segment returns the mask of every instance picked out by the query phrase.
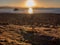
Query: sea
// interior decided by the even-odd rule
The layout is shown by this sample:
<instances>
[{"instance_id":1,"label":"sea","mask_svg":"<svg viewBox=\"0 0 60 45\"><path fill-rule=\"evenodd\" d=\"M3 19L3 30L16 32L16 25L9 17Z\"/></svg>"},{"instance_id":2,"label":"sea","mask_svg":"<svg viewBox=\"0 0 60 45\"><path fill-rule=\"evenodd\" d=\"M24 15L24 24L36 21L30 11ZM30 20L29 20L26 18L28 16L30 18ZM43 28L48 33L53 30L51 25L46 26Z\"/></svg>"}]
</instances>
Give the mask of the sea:
<instances>
[{"instance_id":1,"label":"sea","mask_svg":"<svg viewBox=\"0 0 60 45\"><path fill-rule=\"evenodd\" d=\"M35 8L37 9L33 9L33 13L60 13L60 8ZM28 9L20 9L20 8L16 10L13 9L15 8L1 8L0 11L0 13L28 13Z\"/></svg>"}]
</instances>

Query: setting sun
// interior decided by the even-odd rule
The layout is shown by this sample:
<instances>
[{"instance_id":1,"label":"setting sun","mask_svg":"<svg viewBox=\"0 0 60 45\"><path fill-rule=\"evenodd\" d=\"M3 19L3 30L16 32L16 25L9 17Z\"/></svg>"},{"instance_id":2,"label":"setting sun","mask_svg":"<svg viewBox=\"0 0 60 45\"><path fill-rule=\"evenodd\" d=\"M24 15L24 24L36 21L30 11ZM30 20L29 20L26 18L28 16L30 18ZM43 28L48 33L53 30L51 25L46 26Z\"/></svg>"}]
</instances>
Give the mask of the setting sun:
<instances>
[{"instance_id":1,"label":"setting sun","mask_svg":"<svg viewBox=\"0 0 60 45\"><path fill-rule=\"evenodd\" d=\"M35 4L34 0L27 0L26 5L26 6L30 8L30 7L34 7L35 5Z\"/></svg>"},{"instance_id":2,"label":"setting sun","mask_svg":"<svg viewBox=\"0 0 60 45\"><path fill-rule=\"evenodd\" d=\"M35 4L34 0L27 0L26 5L29 9L28 8L28 13L31 14L33 13L33 11L32 7L36 6L35 5Z\"/></svg>"}]
</instances>

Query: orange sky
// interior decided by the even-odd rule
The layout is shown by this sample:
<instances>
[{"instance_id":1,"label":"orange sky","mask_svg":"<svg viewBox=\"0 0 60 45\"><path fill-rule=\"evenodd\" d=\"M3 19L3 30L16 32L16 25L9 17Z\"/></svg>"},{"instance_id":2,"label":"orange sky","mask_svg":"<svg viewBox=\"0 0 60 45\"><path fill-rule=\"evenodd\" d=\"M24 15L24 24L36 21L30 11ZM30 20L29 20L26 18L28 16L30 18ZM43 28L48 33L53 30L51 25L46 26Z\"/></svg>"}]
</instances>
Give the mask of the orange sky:
<instances>
[{"instance_id":1,"label":"orange sky","mask_svg":"<svg viewBox=\"0 0 60 45\"><path fill-rule=\"evenodd\" d=\"M60 8L60 0L34 0L34 1L36 5L33 7L38 7L41 8L39 7L48 8L52 8L50 7L56 8ZM27 7L26 4L27 0L0 0L0 6L6 6L19 7L23 7L23 8Z\"/></svg>"}]
</instances>

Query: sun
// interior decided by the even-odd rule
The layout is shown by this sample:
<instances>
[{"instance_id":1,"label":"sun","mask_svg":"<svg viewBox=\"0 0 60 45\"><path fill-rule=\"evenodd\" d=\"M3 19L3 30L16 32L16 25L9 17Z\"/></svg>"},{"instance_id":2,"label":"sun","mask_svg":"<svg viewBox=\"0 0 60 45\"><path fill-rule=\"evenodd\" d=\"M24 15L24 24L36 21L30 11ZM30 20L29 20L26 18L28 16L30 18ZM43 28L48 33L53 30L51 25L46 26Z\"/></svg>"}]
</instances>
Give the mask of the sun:
<instances>
[{"instance_id":1,"label":"sun","mask_svg":"<svg viewBox=\"0 0 60 45\"><path fill-rule=\"evenodd\" d=\"M35 4L34 0L27 0L26 5L29 9L28 8L28 13L31 14L33 13L33 11L32 7L36 6L35 5Z\"/></svg>"},{"instance_id":2,"label":"sun","mask_svg":"<svg viewBox=\"0 0 60 45\"><path fill-rule=\"evenodd\" d=\"M35 5L35 4L34 0L27 0L26 5L26 6L30 8L30 7L34 7Z\"/></svg>"}]
</instances>

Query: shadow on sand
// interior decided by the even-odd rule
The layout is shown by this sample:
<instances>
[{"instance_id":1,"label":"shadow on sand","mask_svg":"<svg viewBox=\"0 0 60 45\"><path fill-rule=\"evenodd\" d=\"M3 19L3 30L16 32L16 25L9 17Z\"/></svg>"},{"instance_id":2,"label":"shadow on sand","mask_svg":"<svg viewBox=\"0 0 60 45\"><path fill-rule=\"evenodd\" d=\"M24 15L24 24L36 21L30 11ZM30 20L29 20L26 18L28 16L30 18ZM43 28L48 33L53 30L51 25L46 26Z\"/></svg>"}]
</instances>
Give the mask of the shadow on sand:
<instances>
[{"instance_id":1,"label":"shadow on sand","mask_svg":"<svg viewBox=\"0 0 60 45\"><path fill-rule=\"evenodd\" d=\"M60 45L60 39L58 38L47 36L38 34L38 33L33 31L29 31L23 32L21 30L21 33L23 36L25 40L24 42L29 43L31 43L33 45Z\"/></svg>"}]
</instances>

